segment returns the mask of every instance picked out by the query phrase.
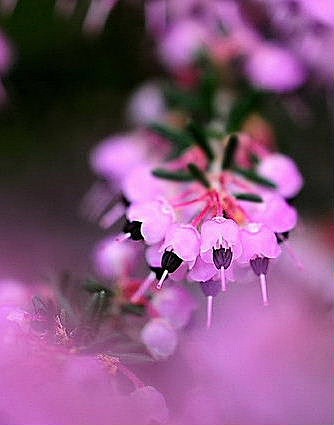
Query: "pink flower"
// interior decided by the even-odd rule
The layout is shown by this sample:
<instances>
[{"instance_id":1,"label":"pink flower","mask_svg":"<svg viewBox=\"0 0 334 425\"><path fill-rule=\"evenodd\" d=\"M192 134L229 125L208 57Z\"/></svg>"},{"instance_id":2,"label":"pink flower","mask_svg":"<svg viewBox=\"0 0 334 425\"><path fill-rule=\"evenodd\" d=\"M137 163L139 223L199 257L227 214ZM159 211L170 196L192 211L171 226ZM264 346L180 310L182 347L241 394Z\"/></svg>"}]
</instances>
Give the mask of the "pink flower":
<instances>
[{"instance_id":1,"label":"pink flower","mask_svg":"<svg viewBox=\"0 0 334 425\"><path fill-rule=\"evenodd\" d=\"M188 279L200 282L204 282L208 281L217 275L218 270L217 269L214 265L213 263L208 263L202 260L201 256L198 256L194 265L192 269L189 271L188 275Z\"/></svg>"},{"instance_id":2,"label":"pink flower","mask_svg":"<svg viewBox=\"0 0 334 425\"><path fill-rule=\"evenodd\" d=\"M304 83L307 77L306 72L303 66L291 52L273 43L261 43L249 56L246 65L247 74L251 81L256 87L277 92L284 92L296 89Z\"/></svg>"},{"instance_id":3,"label":"pink flower","mask_svg":"<svg viewBox=\"0 0 334 425\"><path fill-rule=\"evenodd\" d=\"M177 336L176 332L169 322L164 319L159 318L150 320L144 327L141 332L141 337L148 350L153 357L157 359L165 359L174 353L177 345Z\"/></svg>"},{"instance_id":4,"label":"pink flower","mask_svg":"<svg viewBox=\"0 0 334 425\"><path fill-rule=\"evenodd\" d=\"M201 257L205 262L217 264L219 263L215 260L217 256L214 255L217 250L221 249L231 250L232 256L226 268L226 270L231 263L231 261L237 259L241 254L241 246L239 234L239 227L233 220L225 218L221 216L217 216L212 219L204 222L201 228L201 240L200 253ZM215 266L220 269L222 267L222 263L219 267Z\"/></svg>"},{"instance_id":5,"label":"pink flower","mask_svg":"<svg viewBox=\"0 0 334 425\"><path fill-rule=\"evenodd\" d=\"M261 256L269 258L277 258L281 253L281 249L278 244L277 239L274 232L264 225L252 223L240 231L241 242L243 248L241 257L237 260L241 263L246 263L257 256Z\"/></svg>"},{"instance_id":6,"label":"pink flower","mask_svg":"<svg viewBox=\"0 0 334 425\"><path fill-rule=\"evenodd\" d=\"M194 263L199 253L200 245L200 237L199 233L195 227L191 225L187 224L172 224L167 231L165 239L162 246L161 245L160 251L169 250L173 251L181 260L191 263Z\"/></svg>"},{"instance_id":7,"label":"pink flower","mask_svg":"<svg viewBox=\"0 0 334 425\"><path fill-rule=\"evenodd\" d=\"M281 254L281 249L278 244L275 234L263 225L258 225L253 223L241 231L241 239L243 247L243 252L241 258L239 259L240 263L249 261L251 267L256 275L259 276L263 301L264 305L268 305L268 301L266 277L270 258L276 258Z\"/></svg>"},{"instance_id":8,"label":"pink flower","mask_svg":"<svg viewBox=\"0 0 334 425\"><path fill-rule=\"evenodd\" d=\"M139 126L147 125L151 123L162 119L166 112L166 106L161 87L158 83L150 81L140 86L131 97L127 107L127 114L132 124Z\"/></svg>"},{"instance_id":9,"label":"pink flower","mask_svg":"<svg viewBox=\"0 0 334 425\"><path fill-rule=\"evenodd\" d=\"M279 153L276 153L265 156L256 168L259 174L267 178L277 185L277 188L280 194L285 198L292 198L298 194L303 185L303 178L294 161L285 155Z\"/></svg>"},{"instance_id":10,"label":"pink flower","mask_svg":"<svg viewBox=\"0 0 334 425\"><path fill-rule=\"evenodd\" d=\"M191 65L194 60L196 55L206 43L208 39L208 31L204 24L197 21L189 19L185 19L174 23L167 31L159 47L159 54L163 63L173 70L179 70L188 66Z\"/></svg>"},{"instance_id":11,"label":"pink flower","mask_svg":"<svg viewBox=\"0 0 334 425\"><path fill-rule=\"evenodd\" d=\"M138 254L138 250L135 243L128 241L124 241L123 243L119 243L114 237L107 237L98 243L93 253L93 257L95 269L100 276L109 279L116 279L129 273L134 270L136 263L136 259Z\"/></svg>"},{"instance_id":12,"label":"pink flower","mask_svg":"<svg viewBox=\"0 0 334 425\"><path fill-rule=\"evenodd\" d=\"M152 165L144 163L138 164L139 161L136 161L136 165L130 170L122 182L121 188L122 188L124 194L129 201L134 202L140 202L152 200L162 196L165 197L172 193L173 184L156 178L152 174Z\"/></svg>"},{"instance_id":13,"label":"pink flower","mask_svg":"<svg viewBox=\"0 0 334 425\"><path fill-rule=\"evenodd\" d=\"M91 166L95 173L111 181L116 180L120 181L122 179L140 162L146 158L146 148L139 136L135 134L119 134L108 138L101 142L92 152L90 158Z\"/></svg>"},{"instance_id":14,"label":"pink flower","mask_svg":"<svg viewBox=\"0 0 334 425\"><path fill-rule=\"evenodd\" d=\"M151 302L151 306L156 314L157 312L159 316L165 319L172 325L174 329L181 329L187 325L193 312L196 308L196 302L189 292L181 286L169 286L162 291L154 295Z\"/></svg>"},{"instance_id":15,"label":"pink flower","mask_svg":"<svg viewBox=\"0 0 334 425\"><path fill-rule=\"evenodd\" d=\"M140 231L146 243L149 245L157 244L163 240L169 227L175 219L174 212L171 206L163 198L155 201L150 201L139 203L135 203L130 206L127 212L127 216L130 222L136 221L141 223Z\"/></svg>"},{"instance_id":16,"label":"pink flower","mask_svg":"<svg viewBox=\"0 0 334 425\"><path fill-rule=\"evenodd\" d=\"M281 233L292 230L297 225L297 213L295 208L291 206L278 194L267 192L262 192L261 197L264 201L258 203L246 201L240 201L240 203L252 222L262 223L274 232Z\"/></svg>"}]
</instances>

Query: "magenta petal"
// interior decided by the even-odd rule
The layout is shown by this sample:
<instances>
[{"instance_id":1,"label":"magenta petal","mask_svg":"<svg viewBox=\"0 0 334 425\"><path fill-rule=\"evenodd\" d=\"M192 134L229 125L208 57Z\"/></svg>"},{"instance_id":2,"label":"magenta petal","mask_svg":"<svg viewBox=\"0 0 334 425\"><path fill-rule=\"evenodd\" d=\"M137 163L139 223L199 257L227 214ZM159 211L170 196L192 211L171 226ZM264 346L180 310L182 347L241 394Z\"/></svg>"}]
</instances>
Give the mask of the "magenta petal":
<instances>
[{"instance_id":1,"label":"magenta petal","mask_svg":"<svg viewBox=\"0 0 334 425\"><path fill-rule=\"evenodd\" d=\"M242 255L239 259L240 262L243 263L249 262L253 257L258 256L262 256L270 258L275 258L279 256L281 252L281 249L277 242L275 233L265 226L252 223L248 227L241 230L241 238L243 249Z\"/></svg>"},{"instance_id":2,"label":"magenta petal","mask_svg":"<svg viewBox=\"0 0 334 425\"><path fill-rule=\"evenodd\" d=\"M182 20L173 25L166 34L160 45L159 53L162 60L167 66L173 70L177 70L190 65L194 59L196 55L205 44L207 39L207 30L203 24L193 20Z\"/></svg>"},{"instance_id":3,"label":"magenta petal","mask_svg":"<svg viewBox=\"0 0 334 425\"><path fill-rule=\"evenodd\" d=\"M306 79L306 71L301 63L291 52L280 46L273 43L261 43L249 57L246 66L247 74L254 85L260 88L277 92L285 92L296 89L304 83Z\"/></svg>"},{"instance_id":4,"label":"magenta petal","mask_svg":"<svg viewBox=\"0 0 334 425\"><path fill-rule=\"evenodd\" d=\"M171 191L172 186L170 183L154 177L152 174L152 165L143 163L135 166L126 176L122 183L122 187L124 194L129 201L134 202L139 202L152 200L162 196L168 196Z\"/></svg>"},{"instance_id":5,"label":"magenta petal","mask_svg":"<svg viewBox=\"0 0 334 425\"><path fill-rule=\"evenodd\" d=\"M233 220L222 217L215 217L212 219L204 222L201 229L201 245L200 250L202 259L206 262L213 263L212 250L213 247L218 248L221 243L224 248L228 247L232 249L234 259L238 257L241 253L241 247L239 233L239 227Z\"/></svg>"},{"instance_id":6,"label":"magenta petal","mask_svg":"<svg viewBox=\"0 0 334 425\"><path fill-rule=\"evenodd\" d=\"M131 134L121 134L119 135L115 135L101 142L92 152L90 158L91 165L94 171L99 175L108 179L122 179L136 164L145 159L146 151L141 139L137 135ZM128 155L130 151L132 155Z\"/></svg>"},{"instance_id":7,"label":"magenta petal","mask_svg":"<svg viewBox=\"0 0 334 425\"><path fill-rule=\"evenodd\" d=\"M292 159L285 155L277 153L275 153L265 157L259 164L257 168L258 173L272 181L276 184L279 192L284 198L291 198L297 195L303 186L303 178L295 163Z\"/></svg>"},{"instance_id":8,"label":"magenta petal","mask_svg":"<svg viewBox=\"0 0 334 425\"><path fill-rule=\"evenodd\" d=\"M152 201L132 204L128 209L127 216L130 221L137 221L142 222L141 232L146 242L151 245L162 241L170 224L174 221L174 213L172 207L165 201Z\"/></svg>"},{"instance_id":9,"label":"magenta petal","mask_svg":"<svg viewBox=\"0 0 334 425\"><path fill-rule=\"evenodd\" d=\"M188 279L200 282L200 281L205 282L211 279L217 274L217 270L213 263L204 262L200 256L198 256L195 264L188 274Z\"/></svg>"},{"instance_id":10,"label":"magenta petal","mask_svg":"<svg viewBox=\"0 0 334 425\"><path fill-rule=\"evenodd\" d=\"M172 224L167 231L166 237L161 250L173 250L178 257L185 261L191 262L195 260L199 252L200 243L200 239L198 231L192 225L188 225Z\"/></svg>"},{"instance_id":11,"label":"magenta petal","mask_svg":"<svg viewBox=\"0 0 334 425\"><path fill-rule=\"evenodd\" d=\"M295 208L291 206L279 195L267 193L262 193L261 196L264 202L260 203L257 203L245 201L240 201L240 203L252 221L258 223L262 223L275 232L279 233L289 231L295 227L297 223L297 213Z\"/></svg>"},{"instance_id":12,"label":"magenta petal","mask_svg":"<svg viewBox=\"0 0 334 425\"><path fill-rule=\"evenodd\" d=\"M191 317L192 313L196 308L196 302L189 292L184 288L180 286L169 286L155 295L152 300L151 303L154 309L159 315L161 317L165 319L176 329L180 329L187 325Z\"/></svg>"},{"instance_id":13,"label":"magenta petal","mask_svg":"<svg viewBox=\"0 0 334 425\"><path fill-rule=\"evenodd\" d=\"M167 358L174 353L177 345L177 335L175 331L168 321L164 319L152 319L146 324L142 330L141 335L142 340L153 357L157 359L163 359Z\"/></svg>"}]
</instances>

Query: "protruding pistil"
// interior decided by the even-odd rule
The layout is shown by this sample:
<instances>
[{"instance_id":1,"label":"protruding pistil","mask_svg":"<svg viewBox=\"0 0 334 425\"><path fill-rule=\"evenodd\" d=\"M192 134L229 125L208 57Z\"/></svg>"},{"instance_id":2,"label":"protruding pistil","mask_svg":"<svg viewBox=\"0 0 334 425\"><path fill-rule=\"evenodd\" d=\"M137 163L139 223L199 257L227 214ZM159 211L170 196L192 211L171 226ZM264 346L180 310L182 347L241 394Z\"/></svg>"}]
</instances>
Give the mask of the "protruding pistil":
<instances>
[{"instance_id":1,"label":"protruding pistil","mask_svg":"<svg viewBox=\"0 0 334 425\"><path fill-rule=\"evenodd\" d=\"M254 272L260 279L261 290L264 307L268 305L268 298L267 289L266 276L268 268L269 262L269 258L265 257L261 257L259 256L255 258L250 260L250 264Z\"/></svg>"}]
</instances>

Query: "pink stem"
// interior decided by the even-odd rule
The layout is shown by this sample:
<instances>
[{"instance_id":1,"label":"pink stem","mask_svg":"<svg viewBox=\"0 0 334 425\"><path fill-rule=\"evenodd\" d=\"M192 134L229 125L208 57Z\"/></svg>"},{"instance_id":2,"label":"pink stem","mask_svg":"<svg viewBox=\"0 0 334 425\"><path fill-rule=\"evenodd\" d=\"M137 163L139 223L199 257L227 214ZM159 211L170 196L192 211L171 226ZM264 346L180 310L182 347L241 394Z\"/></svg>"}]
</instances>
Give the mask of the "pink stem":
<instances>
[{"instance_id":1,"label":"pink stem","mask_svg":"<svg viewBox=\"0 0 334 425\"><path fill-rule=\"evenodd\" d=\"M210 211L212 207L210 206L212 205L207 204L207 205L201 213L193 220L192 224L194 227L198 226L201 222L206 216Z\"/></svg>"},{"instance_id":2,"label":"pink stem","mask_svg":"<svg viewBox=\"0 0 334 425\"><path fill-rule=\"evenodd\" d=\"M137 303L139 300L145 293L149 288L154 281L155 279L155 273L152 271L142 283L138 289L132 296L130 300L133 303Z\"/></svg>"}]
</instances>

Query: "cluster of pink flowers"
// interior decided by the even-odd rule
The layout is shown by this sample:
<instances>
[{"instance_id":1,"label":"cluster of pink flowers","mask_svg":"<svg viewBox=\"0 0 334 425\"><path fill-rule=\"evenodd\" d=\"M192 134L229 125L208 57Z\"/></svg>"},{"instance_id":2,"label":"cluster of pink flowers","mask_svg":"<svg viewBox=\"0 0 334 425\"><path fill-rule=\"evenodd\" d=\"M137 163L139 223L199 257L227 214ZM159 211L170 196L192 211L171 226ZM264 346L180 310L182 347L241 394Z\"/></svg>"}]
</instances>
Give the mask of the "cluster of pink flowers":
<instances>
[{"instance_id":1,"label":"cluster of pink flowers","mask_svg":"<svg viewBox=\"0 0 334 425\"><path fill-rule=\"evenodd\" d=\"M208 139L207 152L199 146L191 146L183 151L177 159L165 160L169 140L148 130L142 132L113 137L101 143L93 152L91 158L92 167L99 176L105 178L110 185L116 184L123 198L104 214L101 221L109 227L124 214L126 218L122 233L118 235L113 243L114 258L121 254L125 240L131 239L141 246L144 242L146 262L151 271L132 298L135 303L156 280L156 286L159 290L167 278L173 281L200 282L203 292L208 298L208 327L211 320L212 298L226 288L226 282L240 281L250 271L259 277L264 305L268 303L266 280L269 262L278 258L282 250L281 246L298 221L295 208L287 201L296 196L303 184L303 179L293 160L242 132L220 137L216 135Z\"/></svg>"},{"instance_id":2,"label":"cluster of pink flowers","mask_svg":"<svg viewBox=\"0 0 334 425\"><path fill-rule=\"evenodd\" d=\"M186 0L182 2L175 0L147 1L146 14L148 27L158 42L158 54L162 62L182 80L188 77L199 49L206 49L215 61L224 67L232 66L233 70L239 69L241 75L245 75L254 86L276 92L286 92L300 87L307 79L309 74L316 73L318 81L333 82L333 61L330 55L320 53L325 45L329 50L334 36L333 15L328 1L324 0L315 5L312 0L280 1L253 0L249 1L227 0Z\"/></svg>"}]
</instances>

